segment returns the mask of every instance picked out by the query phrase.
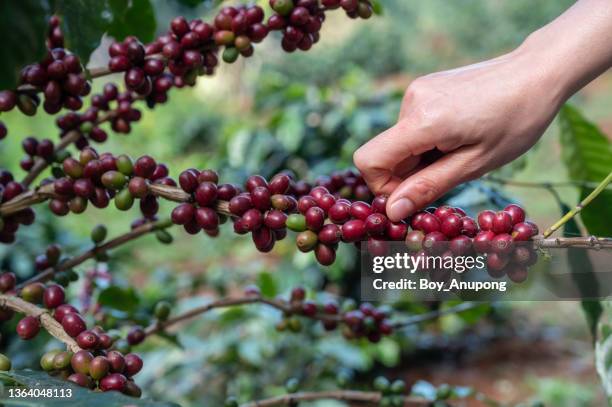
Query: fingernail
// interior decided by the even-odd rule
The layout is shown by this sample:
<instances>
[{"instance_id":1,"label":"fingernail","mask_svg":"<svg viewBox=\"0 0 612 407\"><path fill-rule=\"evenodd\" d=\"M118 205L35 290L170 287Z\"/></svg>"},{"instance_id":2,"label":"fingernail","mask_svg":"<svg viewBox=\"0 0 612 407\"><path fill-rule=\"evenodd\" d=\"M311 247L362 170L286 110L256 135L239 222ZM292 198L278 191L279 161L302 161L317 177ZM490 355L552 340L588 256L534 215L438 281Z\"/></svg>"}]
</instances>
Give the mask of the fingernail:
<instances>
[{"instance_id":1,"label":"fingernail","mask_svg":"<svg viewBox=\"0 0 612 407\"><path fill-rule=\"evenodd\" d=\"M400 198L391 205L389 209L388 216L392 221L398 221L405 218L414 211L415 207L414 203L410 199L406 198Z\"/></svg>"}]
</instances>

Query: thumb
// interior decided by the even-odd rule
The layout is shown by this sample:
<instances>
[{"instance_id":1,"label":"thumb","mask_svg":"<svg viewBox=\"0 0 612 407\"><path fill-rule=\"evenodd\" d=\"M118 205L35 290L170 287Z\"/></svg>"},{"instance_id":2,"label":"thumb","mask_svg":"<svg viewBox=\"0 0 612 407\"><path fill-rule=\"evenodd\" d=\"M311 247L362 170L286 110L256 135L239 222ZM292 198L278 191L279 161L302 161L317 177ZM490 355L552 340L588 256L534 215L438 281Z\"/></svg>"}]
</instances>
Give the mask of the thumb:
<instances>
[{"instance_id":1,"label":"thumb","mask_svg":"<svg viewBox=\"0 0 612 407\"><path fill-rule=\"evenodd\" d=\"M459 149L441 158L410 176L398 185L389 198L387 204L387 214L390 220L395 222L404 219L419 209L424 207L461 183L474 178L476 174L475 164L477 155L469 149Z\"/></svg>"}]
</instances>

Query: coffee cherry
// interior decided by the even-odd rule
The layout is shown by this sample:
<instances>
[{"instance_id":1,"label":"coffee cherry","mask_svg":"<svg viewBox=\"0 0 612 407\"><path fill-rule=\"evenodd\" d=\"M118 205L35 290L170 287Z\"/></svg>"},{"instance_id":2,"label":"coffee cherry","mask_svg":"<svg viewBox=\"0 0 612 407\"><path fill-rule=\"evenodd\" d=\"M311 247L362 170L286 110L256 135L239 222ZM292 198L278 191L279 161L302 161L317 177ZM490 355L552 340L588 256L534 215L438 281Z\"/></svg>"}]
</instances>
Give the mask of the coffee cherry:
<instances>
[{"instance_id":1,"label":"coffee cherry","mask_svg":"<svg viewBox=\"0 0 612 407\"><path fill-rule=\"evenodd\" d=\"M304 215L296 214L292 214L287 217L286 224L287 228L293 231L297 232L301 232L306 230L306 219Z\"/></svg>"},{"instance_id":2,"label":"coffee cherry","mask_svg":"<svg viewBox=\"0 0 612 407\"><path fill-rule=\"evenodd\" d=\"M475 237L478 232L478 226L472 218L465 216L461 219L462 224L461 227L461 233L469 237Z\"/></svg>"},{"instance_id":3,"label":"coffee cherry","mask_svg":"<svg viewBox=\"0 0 612 407\"><path fill-rule=\"evenodd\" d=\"M51 309L55 308L61 305L65 302L65 296L64 289L58 285L54 284L47 287L44 292L43 297L43 302L45 307Z\"/></svg>"},{"instance_id":4,"label":"coffee cherry","mask_svg":"<svg viewBox=\"0 0 612 407\"><path fill-rule=\"evenodd\" d=\"M58 354L62 351L59 350L52 350L48 352L47 352L41 357L40 361L40 365L44 371L52 371L54 368L53 364L53 360L57 354Z\"/></svg>"},{"instance_id":5,"label":"coffee cherry","mask_svg":"<svg viewBox=\"0 0 612 407\"><path fill-rule=\"evenodd\" d=\"M91 363L94 358L91 352L84 350L80 350L73 355L71 359L70 364L73 370L78 373L85 374L89 374L90 368Z\"/></svg>"},{"instance_id":6,"label":"coffee cherry","mask_svg":"<svg viewBox=\"0 0 612 407\"><path fill-rule=\"evenodd\" d=\"M230 201L235 195L236 197L237 192L236 188L233 185L229 184L222 184L218 186L217 193L217 198L221 200Z\"/></svg>"},{"instance_id":7,"label":"coffee cherry","mask_svg":"<svg viewBox=\"0 0 612 407\"><path fill-rule=\"evenodd\" d=\"M401 241L405 239L408 229L408 225L403 221L397 222L393 222L387 221L385 233L388 239L392 241Z\"/></svg>"},{"instance_id":8,"label":"coffee cherry","mask_svg":"<svg viewBox=\"0 0 612 407\"><path fill-rule=\"evenodd\" d=\"M327 224L322 227L318 234L318 239L321 243L329 245L333 245L339 242L342 237L342 233L340 227L334 224Z\"/></svg>"},{"instance_id":9,"label":"coffee cherry","mask_svg":"<svg viewBox=\"0 0 612 407\"><path fill-rule=\"evenodd\" d=\"M146 335L142 327L136 326L131 329L127 336L127 340L129 344L129 345L133 346L139 344L145 339Z\"/></svg>"},{"instance_id":10,"label":"coffee cherry","mask_svg":"<svg viewBox=\"0 0 612 407\"><path fill-rule=\"evenodd\" d=\"M376 236L383 235L387 228L388 220L386 216L380 213L373 213L366 218L365 223L366 230L368 234L372 236Z\"/></svg>"},{"instance_id":11,"label":"coffee cherry","mask_svg":"<svg viewBox=\"0 0 612 407\"><path fill-rule=\"evenodd\" d=\"M271 206L271 194L268 188L264 187L255 187L251 193L251 200L254 207L260 211L264 211L268 210Z\"/></svg>"},{"instance_id":12,"label":"coffee cherry","mask_svg":"<svg viewBox=\"0 0 612 407\"><path fill-rule=\"evenodd\" d=\"M38 319L34 317L30 316L26 316L19 321L16 327L17 334L24 340L28 340L34 338L38 333L40 329L40 323Z\"/></svg>"},{"instance_id":13,"label":"coffee cherry","mask_svg":"<svg viewBox=\"0 0 612 407\"><path fill-rule=\"evenodd\" d=\"M85 330L79 334L76 338L77 343L81 348L86 349L96 349L99 343L99 339L97 334L89 330Z\"/></svg>"},{"instance_id":14,"label":"coffee cherry","mask_svg":"<svg viewBox=\"0 0 612 407\"><path fill-rule=\"evenodd\" d=\"M461 232L463 225L461 217L451 212L446 214L442 219L440 226L440 231L449 238L457 237Z\"/></svg>"},{"instance_id":15,"label":"coffee cherry","mask_svg":"<svg viewBox=\"0 0 612 407\"><path fill-rule=\"evenodd\" d=\"M349 220L351 216L351 205L343 202L337 202L328 210L328 215L331 221L337 224L342 224Z\"/></svg>"},{"instance_id":16,"label":"coffee cherry","mask_svg":"<svg viewBox=\"0 0 612 407\"><path fill-rule=\"evenodd\" d=\"M144 178L150 178L153 174L156 168L157 164L153 158L149 156L145 155L137 159L134 165L134 175Z\"/></svg>"},{"instance_id":17,"label":"coffee cherry","mask_svg":"<svg viewBox=\"0 0 612 407\"><path fill-rule=\"evenodd\" d=\"M366 233L366 228L365 224L362 220L356 219L351 220L342 225L342 237L345 242L356 242L361 240L365 237Z\"/></svg>"},{"instance_id":18,"label":"coffee cherry","mask_svg":"<svg viewBox=\"0 0 612 407\"><path fill-rule=\"evenodd\" d=\"M419 222L419 228L416 228L422 230L426 234L440 231L441 226L438 218L434 215L429 213L425 213L421 218Z\"/></svg>"},{"instance_id":19,"label":"coffee cherry","mask_svg":"<svg viewBox=\"0 0 612 407\"><path fill-rule=\"evenodd\" d=\"M506 212L510 215L512 222L513 225L520 223L525 221L525 211L519 206L515 204L510 204L504 208L504 212Z\"/></svg>"},{"instance_id":20,"label":"coffee cherry","mask_svg":"<svg viewBox=\"0 0 612 407\"><path fill-rule=\"evenodd\" d=\"M27 285L22 289L20 294L23 299L31 303L38 304L42 302L44 292L45 288L43 284L39 282L34 282L36 283L31 283Z\"/></svg>"},{"instance_id":21,"label":"coffee cherry","mask_svg":"<svg viewBox=\"0 0 612 407\"><path fill-rule=\"evenodd\" d=\"M63 317L61 322L62 326L68 335L74 338L78 336L82 332L86 329L86 325L84 319L77 313L71 312L73 313L68 313Z\"/></svg>"},{"instance_id":22,"label":"coffee cherry","mask_svg":"<svg viewBox=\"0 0 612 407\"><path fill-rule=\"evenodd\" d=\"M207 230L215 230L219 225L219 217L217 213L213 209L206 207L196 208L195 215L195 219L197 223L202 229Z\"/></svg>"},{"instance_id":23,"label":"coffee cherry","mask_svg":"<svg viewBox=\"0 0 612 407\"><path fill-rule=\"evenodd\" d=\"M486 210L479 213L477 218L478 224L481 230L485 231L492 230L493 228L493 222L496 215L496 213L490 210Z\"/></svg>"},{"instance_id":24,"label":"coffee cherry","mask_svg":"<svg viewBox=\"0 0 612 407\"><path fill-rule=\"evenodd\" d=\"M110 335L102 333L98 335L99 341L99 348L103 349L107 349L111 347L112 346L114 341Z\"/></svg>"},{"instance_id":25,"label":"coffee cherry","mask_svg":"<svg viewBox=\"0 0 612 407\"><path fill-rule=\"evenodd\" d=\"M157 319L161 321L165 321L168 317L170 315L171 309L171 304L166 301L159 301L155 306L154 310L154 314Z\"/></svg>"},{"instance_id":26,"label":"coffee cherry","mask_svg":"<svg viewBox=\"0 0 612 407\"><path fill-rule=\"evenodd\" d=\"M124 375L117 373L112 373L102 378L99 383L100 389L103 391L117 391L122 392L125 388L127 384L127 380Z\"/></svg>"},{"instance_id":27,"label":"coffee cherry","mask_svg":"<svg viewBox=\"0 0 612 407\"><path fill-rule=\"evenodd\" d=\"M65 380L70 381L71 381L79 386L87 388L93 388L93 383L89 377L85 374L81 373L73 373Z\"/></svg>"},{"instance_id":28,"label":"coffee cherry","mask_svg":"<svg viewBox=\"0 0 612 407\"><path fill-rule=\"evenodd\" d=\"M195 209L193 205L188 203L182 203L173 209L171 216L172 221L174 224L183 225L187 224L193 220L195 215Z\"/></svg>"},{"instance_id":29,"label":"coffee cherry","mask_svg":"<svg viewBox=\"0 0 612 407\"><path fill-rule=\"evenodd\" d=\"M116 350L112 350L107 353L106 357L109 363L111 372L119 373L123 373L126 365L125 358L120 352Z\"/></svg>"},{"instance_id":30,"label":"coffee cherry","mask_svg":"<svg viewBox=\"0 0 612 407\"><path fill-rule=\"evenodd\" d=\"M361 201L357 201L352 203L350 207L350 215L357 219L364 221L373 213L372 209L369 204Z\"/></svg>"},{"instance_id":31,"label":"coffee cherry","mask_svg":"<svg viewBox=\"0 0 612 407\"><path fill-rule=\"evenodd\" d=\"M142 369L143 363L142 359L137 355L132 353L128 353L130 354L125 355L125 373L128 377L133 376L139 372Z\"/></svg>"},{"instance_id":32,"label":"coffee cherry","mask_svg":"<svg viewBox=\"0 0 612 407\"><path fill-rule=\"evenodd\" d=\"M499 253L494 252L487 254L487 260L486 262L488 270L495 272L503 270L508 263L508 257L503 255Z\"/></svg>"},{"instance_id":33,"label":"coffee cherry","mask_svg":"<svg viewBox=\"0 0 612 407\"><path fill-rule=\"evenodd\" d=\"M526 266L517 264L509 264L506 269L506 274L511 281L518 284L523 282L527 280L528 276L528 270Z\"/></svg>"},{"instance_id":34,"label":"coffee cherry","mask_svg":"<svg viewBox=\"0 0 612 407\"><path fill-rule=\"evenodd\" d=\"M71 360L73 356L72 352L67 351L63 351L56 354L53 359L53 368L56 370L61 370L65 369L69 367L71 363Z\"/></svg>"},{"instance_id":35,"label":"coffee cherry","mask_svg":"<svg viewBox=\"0 0 612 407\"><path fill-rule=\"evenodd\" d=\"M453 255L458 256L464 256L469 254L472 250L472 240L468 237L464 235L460 235L451 239L449 247Z\"/></svg>"},{"instance_id":36,"label":"coffee cherry","mask_svg":"<svg viewBox=\"0 0 612 407\"><path fill-rule=\"evenodd\" d=\"M105 356L98 356L93 358L89 365L89 373L91 377L95 380L99 380L106 376L110 369L110 364Z\"/></svg>"},{"instance_id":37,"label":"coffee cherry","mask_svg":"<svg viewBox=\"0 0 612 407\"><path fill-rule=\"evenodd\" d=\"M513 251L512 256L512 260L518 264L523 265L531 266L534 262L534 257L537 262L537 255L530 247L523 245L516 245Z\"/></svg>"},{"instance_id":38,"label":"coffee cherry","mask_svg":"<svg viewBox=\"0 0 612 407\"><path fill-rule=\"evenodd\" d=\"M389 250L389 246L386 241L375 237L370 237L367 241L366 248L368 253L373 256L386 256Z\"/></svg>"},{"instance_id":39,"label":"coffee cherry","mask_svg":"<svg viewBox=\"0 0 612 407\"><path fill-rule=\"evenodd\" d=\"M11 368L11 361L6 355L2 354L0 354L0 371L9 371Z\"/></svg>"},{"instance_id":40,"label":"coffee cherry","mask_svg":"<svg viewBox=\"0 0 612 407\"><path fill-rule=\"evenodd\" d=\"M280 230L285 228L287 218L286 214L280 211L276 210L272 210L267 212L264 218L264 225L273 230Z\"/></svg>"},{"instance_id":41,"label":"coffee cherry","mask_svg":"<svg viewBox=\"0 0 612 407\"><path fill-rule=\"evenodd\" d=\"M448 215L456 214L453 208L449 206L445 205L444 205L435 209L433 213L442 223Z\"/></svg>"},{"instance_id":42,"label":"coffee cherry","mask_svg":"<svg viewBox=\"0 0 612 407\"><path fill-rule=\"evenodd\" d=\"M106 238L107 234L107 228L103 225L99 224L95 226L94 227L91 232L91 239L94 244L99 244L103 242Z\"/></svg>"},{"instance_id":43,"label":"coffee cherry","mask_svg":"<svg viewBox=\"0 0 612 407\"><path fill-rule=\"evenodd\" d=\"M521 222L516 224L515 224L512 230L511 237L516 241L527 241L531 239L537 232L537 228L534 232L533 226L525 222Z\"/></svg>"},{"instance_id":44,"label":"coffee cherry","mask_svg":"<svg viewBox=\"0 0 612 407\"><path fill-rule=\"evenodd\" d=\"M56 321L60 322L61 323L65 315L69 314L70 313L78 313L77 309L71 305L67 304L62 304L55 308L53 315Z\"/></svg>"},{"instance_id":45,"label":"coffee cherry","mask_svg":"<svg viewBox=\"0 0 612 407\"><path fill-rule=\"evenodd\" d=\"M320 230L323 226L325 219L325 213L322 208L316 207L311 207L306 211L305 215L306 227L311 230L316 232Z\"/></svg>"},{"instance_id":46,"label":"coffee cherry","mask_svg":"<svg viewBox=\"0 0 612 407\"><path fill-rule=\"evenodd\" d=\"M7 272L0 275L0 291L4 293L14 288L16 284L16 277L14 273L10 272Z\"/></svg>"},{"instance_id":47,"label":"coffee cherry","mask_svg":"<svg viewBox=\"0 0 612 407\"><path fill-rule=\"evenodd\" d=\"M473 246L477 253L487 253L492 250L491 243L495 235L491 230L485 230L487 231L482 231L477 234L473 240Z\"/></svg>"},{"instance_id":48,"label":"coffee cherry","mask_svg":"<svg viewBox=\"0 0 612 407\"><path fill-rule=\"evenodd\" d=\"M446 243L447 242L447 238L443 233L436 231L426 234L422 242L423 248L426 252L434 254L439 254L444 253L448 246Z\"/></svg>"},{"instance_id":49,"label":"coffee cherry","mask_svg":"<svg viewBox=\"0 0 612 407\"><path fill-rule=\"evenodd\" d=\"M217 198L218 189L215 183L209 182L203 182L196 187L194 196L197 203L202 207L209 206L215 202Z\"/></svg>"},{"instance_id":50,"label":"coffee cherry","mask_svg":"<svg viewBox=\"0 0 612 407\"><path fill-rule=\"evenodd\" d=\"M512 218L508 212L502 211L498 211L493 218L492 231L497 234L508 233L512 230Z\"/></svg>"},{"instance_id":51,"label":"coffee cherry","mask_svg":"<svg viewBox=\"0 0 612 407\"><path fill-rule=\"evenodd\" d=\"M495 253L502 254L506 255L512 252L513 248L513 244L512 237L508 234L504 233L495 236L491 241L491 248Z\"/></svg>"},{"instance_id":52,"label":"coffee cherry","mask_svg":"<svg viewBox=\"0 0 612 407\"><path fill-rule=\"evenodd\" d=\"M147 182L144 178L140 177L133 177L128 184L128 189L131 195L137 198L141 199L147 196L148 192L148 186Z\"/></svg>"},{"instance_id":53,"label":"coffee cherry","mask_svg":"<svg viewBox=\"0 0 612 407\"><path fill-rule=\"evenodd\" d=\"M425 235L422 231L418 230L414 230L407 233L405 238L405 242L408 250L412 252L416 252L422 249L422 246Z\"/></svg>"},{"instance_id":54,"label":"coffee cherry","mask_svg":"<svg viewBox=\"0 0 612 407\"><path fill-rule=\"evenodd\" d=\"M256 209L248 209L243 215L241 219L244 226L248 231L253 231L258 229L262 226L263 222L263 217L260 211Z\"/></svg>"},{"instance_id":55,"label":"coffee cherry","mask_svg":"<svg viewBox=\"0 0 612 407\"><path fill-rule=\"evenodd\" d=\"M273 208L285 212L293 212L297 206L297 201L292 196L286 195L280 195L272 195L270 199Z\"/></svg>"},{"instance_id":56,"label":"coffee cherry","mask_svg":"<svg viewBox=\"0 0 612 407\"><path fill-rule=\"evenodd\" d=\"M252 207L251 199L245 195L239 195L232 198L229 202L229 209L232 214L236 216L242 216L246 211Z\"/></svg>"},{"instance_id":57,"label":"coffee cherry","mask_svg":"<svg viewBox=\"0 0 612 407\"><path fill-rule=\"evenodd\" d=\"M299 250L303 252L307 252L313 250L317 244L318 240L317 234L309 230L301 232L297 235L296 240L296 244Z\"/></svg>"},{"instance_id":58,"label":"coffee cherry","mask_svg":"<svg viewBox=\"0 0 612 407\"><path fill-rule=\"evenodd\" d=\"M288 191L291 181L290 177L285 174L276 174L271 180L268 186L269 191L272 195L277 194L284 194Z\"/></svg>"}]
</instances>

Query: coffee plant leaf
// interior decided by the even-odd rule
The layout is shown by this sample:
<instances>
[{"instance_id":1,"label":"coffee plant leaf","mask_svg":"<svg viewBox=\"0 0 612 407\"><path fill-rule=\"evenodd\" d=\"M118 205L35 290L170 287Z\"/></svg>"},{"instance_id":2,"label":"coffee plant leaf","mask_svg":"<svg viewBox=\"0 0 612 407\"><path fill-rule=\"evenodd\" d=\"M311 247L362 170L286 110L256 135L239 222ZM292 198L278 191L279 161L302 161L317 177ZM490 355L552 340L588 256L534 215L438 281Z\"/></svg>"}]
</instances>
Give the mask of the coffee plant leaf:
<instances>
[{"instance_id":1,"label":"coffee plant leaf","mask_svg":"<svg viewBox=\"0 0 612 407\"><path fill-rule=\"evenodd\" d=\"M132 287L127 287L111 286L101 291L98 298L98 302L100 305L110 307L110 308L126 312L131 312L135 311L139 303L139 298L135 291Z\"/></svg>"},{"instance_id":2,"label":"coffee plant leaf","mask_svg":"<svg viewBox=\"0 0 612 407\"><path fill-rule=\"evenodd\" d=\"M99 407L116 406L173 407L178 405L173 403L161 402L156 402L149 400L132 398L115 391L109 392L95 392L73 384L64 380L53 378L44 372L28 370L16 370L18 371L0 372L0 381L3 386L16 386L23 389L54 389L58 391L70 389L73 396L68 399L59 397L45 398L41 397L33 398L9 398L5 388L1 401L3 406L15 406L26 407L30 406L45 407L57 407L69 405L73 407Z\"/></svg>"},{"instance_id":3,"label":"coffee plant leaf","mask_svg":"<svg viewBox=\"0 0 612 407\"><path fill-rule=\"evenodd\" d=\"M131 35L138 37L141 42L149 42L153 39L156 28L156 22L154 8L149 0L109 0L110 9L112 13L113 18L108 29L108 34L119 40L123 40L126 36Z\"/></svg>"},{"instance_id":4,"label":"coffee plant leaf","mask_svg":"<svg viewBox=\"0 0 612 407\"><path fill-rule=\"evenodd\" d=\"M64 35L66 46L80 58L83 65L86 65L92 52L99 46L102 36L106 31L111 20L107 1L87 0L58 0L56 3L56 12L62 19L62 31Z\"/></svg>"},{"instance_id":5,"label":"coffee plant leaf","mask_svg":"<svg viewBox=\"0 0 612 407\"><path fill-rule=\"evenodd\" d=\"M597 126L589 121L574 107L566 104L561 110L559 115L560 133L562 149L562 157L567 168L570 179L599 183L612 171L612 143ZM612 190L607 190L602 192L597 198L581 211L580 217L590 234L601 236L610 236L612 232L612 222L602 222L602 219L608 220L612 219ZM593 188L582 188L580 192L580 199L584 198L591 192Z\"/></svg>"},{"instance_id":6,"label":"coffee plant leaf","mask_svg":"<svg viewBox=\"0 0 612 407\"><path fill-rule=\"evenodd\" d=\"M46 50L44 33L47 28L47 20L50 15L51 8L48 1L30 0L0 2L0 33L4 42L0 50L0 58L2 62L0 69L0 89L12 89L16 87L21 69L25 66L44 57Z\"/></svg>"}]
</instances>

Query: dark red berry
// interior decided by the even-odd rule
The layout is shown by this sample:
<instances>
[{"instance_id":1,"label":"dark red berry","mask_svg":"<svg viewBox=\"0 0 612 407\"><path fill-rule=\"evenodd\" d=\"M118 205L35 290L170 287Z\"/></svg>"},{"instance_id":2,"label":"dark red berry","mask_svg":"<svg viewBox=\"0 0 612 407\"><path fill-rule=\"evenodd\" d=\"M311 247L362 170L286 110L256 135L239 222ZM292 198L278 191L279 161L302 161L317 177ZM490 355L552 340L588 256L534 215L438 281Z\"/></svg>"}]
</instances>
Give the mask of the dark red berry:
<instances>
[{"instance_id":1,"label":"dark red berry","mask_svg":"<svg viewBox=\"0 0 612 407\"><path fill-rule=\"evenodd\" d=\"M127 336L127 340L130 345L135 345L139 344L145 339L146 335L143 329L141 329L143 328L138 326L131 329Z\"/></svg>"},{"instance_id":2,"label":"dark red berry","mask_svg":"<svg viewBox=\"0 0 612 407\"><path fill-rule=\"evenodd\" d=\"M460 216L451 212L445 215L442 219L440 226L440 231L449 238L452 238L460 234L463 226L462 220Z\"/></svg>"},{"instance_id":3,"label":"dark red berry","mask_svg":"<svg viewBox=\"0 0 612 407\"><path fill-rule=\"evenodd\" d=\"M386 230L386 234L389 240L396 241L401 241L405 239L408 229L408 225L403 221L398 222L387 222Z\"/></svg>"},{"instance_id":4,"label":"dark red berry","mask_svg":"<svg viewBox=\"0 0 612 407\"><path fill-rule=\"evenodd\" d=\"M365 224L362 220L356 219L351 220L342 225L342 232L343 240L347 242L354 242L359 241L364 239L366 234L366 229Z\"/></svg>"},{"instance_id":5,"label":"dark red berry","mask_svg":"<svg viewBox=\"0 0 612 407\"><path fill-rule=\"evenodd\" d=\"M512 252L513 248L513 242L512 238L509 234L503 233L495 236L491 241L491 250L497 253L506 255Z\"/></svg>"},{"instance_id":6,"label":"dark red berry","mask_svg":"<svg viewBox=\"0 0 612 407\"><path fill-rule=\"evenodd\" d=\"M188 203L182 203L173 209L171 216L172 222L179 225L184 225L192 221L195 215L195 209L193 205Z\"/></svg>"},{"instance_id":7,"label":"dark red berry","mask_svg":"<svg viewBox=\"0 0 612 407\"><path fill-rule=\"evenodd\" d=\"M127 380L123 374L117 373L113 373L103 377L100 381L99 386L102 391L117 391L122 392L125 388L127 384Z\"/></svg>"},{"instance_id":8,"label":"dark red berry","mask_svg":"<svg viewBox=\"0 0 612 407\"><path fill-rule=\"evenodd\" d=\"M156 168L157 164L153 158L149 156L145 155L137 159L134 165L134 175L145 178L150 178L153 174Z\"/></svg>"},{"instance_id":9,"label":"dark red berry","mask_svg":"<svg viewBox=\"0 0 612 407\"><path fill-rule=\"evenodd\" d=\"M143 362L141 358L137 355L132 353L130 353L124 356L125 362L125 373L128 377L137 374L141 370L143 366Z\"/></svg>"},{"instance_id":10,"label":"dark red berry","mask_svg":"<svg viewBox=\"0 0 612 407\"><path fill-rule=\"evenodd\" d=\"M32 316L26 316L19 321L16 327L17 334L22 338L20 339L28 340L33 338L37 335L40 330L40 323L38 319Z\"/></svg>"},{"instance_id":11,"label":"dark red berry","mask_svg":"<svg viewBox=\"0 0 612 407\"><path fill-rule=\"evenodd\" d=\"M512 224L514 225L525 221L525 211L519 206L515 204L510 204L504 208L504 211L510 214L512 220Z\"/></svg>"},{"instance_id":12,"label":"dark red berry","mask_svg":"<svg viewBox=\"0 0 612 407\"><path fill-rule=\"evenodd\" d=\"M123 373L125 369L125 365L126 365L124 356L118 350L112 350L107 353L106 357L109 363L111 372L119 373Z\"/></svg>"},{"instance_id":13,"label":"dark red berry","mask_svg":"<svg viewBox=\"0 0 612 407\"><path fill-rule=\"evenodd\" d=\"M481 230L485 231L494 229L493 228L493 221L495 217L496 213L490 210L486 210L479 213L477 218L478 224Z\"/></svg>"},{"instance_id":14,"label":"dark red berry","mask_svg":"<svg viewBox=\"0 0 612 407\"><path fill-rule=\"evenodd\" d=\"M469 218L471 217L464 216L461 220L462 222L461 233L469 237L475 237L478 232L478 226L474 220L475 219Z\"/></svg>"},{"instance_id":15,"label":"dark red berry","mask_svg":"<svg viewBox=\"0 0 612 407\"><path fill-rule=\"evenodd\" d=\"M218 190L217 185L211 182L203 182L196 187L194 196L196 201L199 205L203 207L212 205L216 200L218 195Z\"/></svg>"},{"instance_id":16,"label":"dark red berry","mask_svg":"<svg viewBox=\"0 0 612 407\"><path fill-rule=\"evenodd\" d=\"M498 211L493 218L492 231L497 234L508 233L512 230L512 219L511 215L507 212L503 211Z\"/></svg>"},{"instance_id":17,"label":"dark red berry","mask_svg":"<svg viewBox=\"0 0 612 407\"><path fill-rule=\"evenodd\" d=\"M80 333L76 338L77 344L83 349L94 349L98 346L99 342L98 335L90 330L85 330Z\"/></svg>"},{"instance_id":18,"label":"dark red berry","mask_svg":"<svg viewBox=\"0 0 612 407\"><path fill-rule=\"evenodd\" d=\"M350 215L357 219L364 221L371 215L373 211L369 204L361 201L356 201L351 204L350 209Z\"/></svg>"},{"instance_id":19,"label":"dark red berry","mask_svg":"<svg viewBox=\"0 0 612 407\"><path fill-rule=\"evenodd\" d=\"M386 216L380 213L373 213L366 218L365 223L367 233L372 236L379 236L384 234L387 228L388 220Z\"/></svg>"},{"instance_id":20,"label":"dark red berry","mask_svg":"<svg viewBox=\"0 0 612 407\"><path fill-rule=\"evenodd\" d=\"M412 252L416 252L422 249L423 240L425 235L422 231L418 230L414 230L407 233L405 238L405 242L408 249Z\"/></svg>"},{"instance_id":21,"label":"dark red berry","mask_svg":"<svg viewBox=\"0 0 612 407\"><path fill-rule=\"evenodd\" d=\"M322 228L325 220L325 213L322 208L316 207L311 207L305 212L306 226L311 230L317 232Z\"/></svg>"},{"instance_id":22,"label":"dark red berry","mask_svg":"<svg viewBox=\"0 0 612 407\"><path fill-rule=\"evenodd\" d=\"M64 289L58 285L54 284L47 287L44 292L43 297L43 302L46 308L56 308L61 305L65 302L65 296Z\"/></svg>"},{"instance_id":23,"label":"dark red berry","mask_svg":"<svg viewBox=\"0 0 612 407\"><path fill-rule=\"evenodd\" d=\"M267 212L264 218L264 225L273 230L277 230L285 228L285 224L287 219L287 215L280 211L276 210L272 210Z\"/></svg>"},{"instance_id":24,"label":"dark red berry","mask_svg":"<svg viewBox=\"0 0 612 407\"><path fill-rule=\"evenodd\" d=\"M61 322L62 326L68 335L72 337L76 337L82 332L86 329L86 324L83 318L77 313L71 312L73 313L68 313L63 317Z\"/></svg>"},{"instance_id":25,"label":"dark red berry","mask_svg":"<svg viewBox=\"0 0 612 407\"><path fill-rule=\"evenodd\" d=\"M14 273L10 272L6 272L1 275L0 276L0 291L4 293L14 288L16 283L16 277Z\"/></svg>"},{"instance_id":26,"label":"dark red berry","mask_svg":"<svg viewBox=\"0 0 612 407\"><path fill-rule=\"evenodd\" d=\"M485 230L480 232L474 237L473 242L474 249L479 253L487 253L491 251L491 243L496 234L489 230Z\"/></svg>"},{"instance_id":27,"label":"dark red berry","mask_svg":"<svg viewBox=\"0 0 612 407\"><path fill-rule=\"evenodd\" d=\"M62 304L55 308L53 315L56 321L60 322L61 323L65 315L69 314L70 313L78 313L77 309L71 305L67 304Z\"/></svg>"}]
</instances>

